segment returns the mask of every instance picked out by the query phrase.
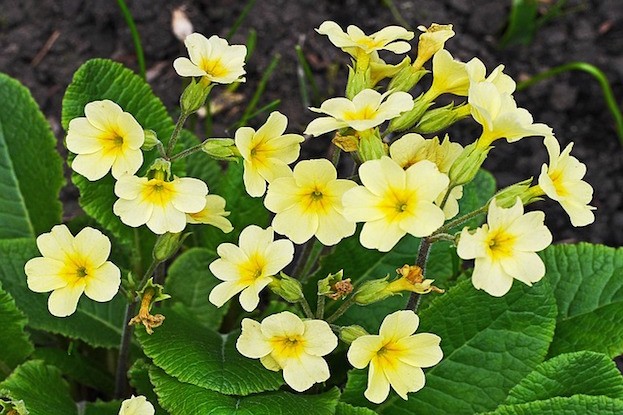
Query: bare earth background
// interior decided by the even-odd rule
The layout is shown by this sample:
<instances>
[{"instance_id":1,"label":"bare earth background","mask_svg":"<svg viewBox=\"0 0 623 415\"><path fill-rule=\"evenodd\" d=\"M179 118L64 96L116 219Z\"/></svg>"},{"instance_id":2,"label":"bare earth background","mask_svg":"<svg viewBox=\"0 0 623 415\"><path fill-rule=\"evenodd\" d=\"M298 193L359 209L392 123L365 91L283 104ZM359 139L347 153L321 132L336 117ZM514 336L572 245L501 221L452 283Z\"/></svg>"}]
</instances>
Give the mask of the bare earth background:
<instances>
[{"instance_id":1,"label":"bare earth background","mask_svg":"<svg viewBox=\"0 0 623 415\"><path fill-rule=\"evenodd\" d=\"M502 50L497 46L506 23L511 0L395 0L394 5L412 28L433 23L452 23L457 34L445 46L455 57L466 61L477 55L490 70L500 63L506 64L506 72L520 80L557 65L573 61L585 61L598 66L607 74L620 105L623 99L623 0L569 0L564 14L545 25L530 46L517 46ZM115 0L0 0L0 71L16 78L29 87L61 143L64 135L59 123L62 97L74 71L87 59L97 57L114 59L136 70L137 63L130 34ZM231 43L243 43L250 29L258 31L257 48L247 65L247 82L237 90L246 96L242 103L216 118L214 137L233 136L225 128L237 119L254 90L262 73L275 53L282 56L259 106L278 98L282 100L279 110L290 118L289 131L300 133L313 116L302 103L298 87L295 45L300 44L312 67L324 98L343 95L347 57L314 31L324 20L334 20L343 26L354 23L368 33L397 22L381 0L258 0L245 22L233 38ZM575 142L573 154L588 165L587 179L595 189L596 223L584 228L573 228L563 210L552 202L540 202L533 207L547 211L547 221L557 241L590 241L616 246L623 246L623 153L597 83L587 74L577 72L564 74L515 94L519 105L528 109L536 120L552 126L563 146L571 141ZM208 36L215 34L225 36L247 1L218 0L204 1L127 0L144 44L149 82L174 115L183 81L173 72L172 61L179 56L186 56L185 47L171 32L171 11L183 4L196 31ZM512 145L498 143L484 166L496 175L500 187L538 174L547 155L541 139L529 138ZM480 128L472 122L463 121L451 129L451 138L465 144L477 137ZM69 185L62 194L68 216L76 213L77 191ZM305 143L306 154L321 155L329 142L318 138ZM335 67L332 62L341 62L337 76L331 74ZM253 125L263 122L266 114L253 121ZM214 88L216 94L224 88Z\"/></svg>"}]
</instances>

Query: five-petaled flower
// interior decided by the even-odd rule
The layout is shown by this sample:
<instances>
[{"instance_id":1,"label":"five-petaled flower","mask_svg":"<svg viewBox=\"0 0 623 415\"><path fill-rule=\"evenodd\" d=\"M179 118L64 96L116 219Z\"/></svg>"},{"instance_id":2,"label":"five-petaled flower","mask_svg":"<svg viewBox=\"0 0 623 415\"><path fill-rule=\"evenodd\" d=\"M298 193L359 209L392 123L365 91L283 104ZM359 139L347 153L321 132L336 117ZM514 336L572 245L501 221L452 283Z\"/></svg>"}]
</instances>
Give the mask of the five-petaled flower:
<instances>
[{"instance_id":1,"label":"five-petaled flower","mask_svg":"<svg viewBox=\"0 0 623 415\"><path fill-rule=\"evenodd\" d=\"M208 194L205 198L206 202L205 206L201 211L194 213L186 213L187 222L191 224L207 224L218 228L225 233L229 233L234 229L231 223L227 218L231 212L225 211L226 201L221 196Z\"/></svg>"},{"instance_id":2,"label":"five-petaled flower","mask_svg":"<svg viewBox=\"0 0 623 415\"><path fill-rule=\"evenodd\" d=\"M181 178L175 177L171 182L163 179L142 177L128 175L119 179L115 184L114 191L119 198L113 206L113 211L121 220L125 224L132 227L136 227L146 224L150 230L157 234L181 232L185 228L187 221L186 214L198 213L203 210L206 205L207 186L203 181L193 178Z\"/></svg>"},{"instance_id":3,"label":"five-petaled flower","mask_svg":"<svg viewBox=\"0 0 623 415\"><path fill-rule=\"evenodd\" d=\"M593 191L591 185L582 180L586 172L586 166L570 154L574 143L570 143L561 153L559 144L554 136L547 136L544 140L550 159L549 166L544 164L538 180L539 186L548 197L559 202L570 218L574 227L585 226L594 222L595 218L593 211L595 207L588 205L592 199Z\"/></svg>"},{"instance_id":4,"label":"five-petaled flower","mask_svg":"<svg viewBox=\"0 0 623 415\"><path fill-rule=\"evenodd\" d=\"M237 341L236 347L241 354L250 358L259 358L262 364L269 370L277 371L282 369L285 382L295 390L300 392L309 389L313 384L326 381L330 377L329 367L323 357L335 349L338 343L338 339L327 322L320 320L302 320L291 312L285 311L267 317L260 323L251 319L245 318L242 322L242 332Z\"/></svg>"},{"instance_id":5,"label":"five-petaled flower","mask_svg":"<svg viewBox=\"0 0 623 415\"><path fill-rule=\"evenodd\" d=\"M544 249L552 243L552 235L544 223L544 213L539 211L530 212L525 214L521 200L517 198L515 205L510 208L506 209L497 206L496 199L492 200L488 210L487 223L483 225L472 234L465 227L461 233L457 248L457 254L463 259L475 259L472 281L475 288L483 290L493 296L500 297L507 293L511 288L514 278L530 286L541 279L545 274L545 266L542 259L535 253Z\"/></svg>"},{"instance_id":6,"label":"five-petaled flower","mask_svg":"<svg viewBox=\"0 0 623 415\"><path fill-rule=\"evenodd\" d=\"M356 227L355 223L347 219L343 214L342 198L345 192L356 187L356 183L350 180L338 179L336 170L332 163L325 159L302 161L296 165L292 174L288 177L282 177L275 180L270 184L265 201L266 208L276 213L272 225L275 231L286 236L297 244L302 244L315 235L322 244L329 246L337 244L340 240L353 234Z\"/></svg>"},{"instance_id":7,"label":"five-petaled flower","mask_svg":"<svg viewBox=\"0 0 623 415\"><path fill-rule=\"evenodd\" d=\"M140 148L144 142L144 130L131 114L123 111L120 106L109 100L89 102L84 109L85 117L78 117L70 120L66 142L68 150L77 154L71 164L72 169L89 180L94 181L104 177L110 170L116 179L126 174L135 174L143 163L143 155Z\"/></svg>"},{"instance_id":8,"label":"five-petaled flower","mask_svg":"<svg viewBox=\"0 0 623 415\"><path fill-rule=\"evenodd\" d=\"M118 415L155 415L155 409L151 403L143 396L132 396L132 397L123 401Z\"/></svg>"},{"instance_id":9,"label":"five-petaled flower","mask_svg":"<svg viewBox=\"0 0 623 415\"><path fill-rule=\"evenodd\" d=\"M371 89L364 89L353 97L352 101L344 97L332 98L323 102L320 108L310 108L312 111L329 115L329 117L321 117L314 120L308 125L304 133L316 136L338 129L349 127L357 131L364 131L375 127L390 119L397 117L403 112L410 111L413 107L413 97L407 92L387 92L383 94Z\"/></svg>"},{"instance_id":10,"label":"five-petaled flower","mask_svg":"<svg viewBox=\"0 0 623 415\"><path fill-rule=\"evenodd\" d=\"M406 233L419 237L428 236L443 224L445 217L443 211L433 203L449 184L448 176L440 172L433 162L426 160L419 161L405 170L391 158L384 156L380 159L367 161L359 167L359 176L363 185L354 188L346 192L343 197L344 215L353 221L365 223L360 235L361 244L365 247L385 252L391 250Z\"/></svg>"},{"instance_id":11,"label":"five-petaled flower","mask_svg":"<svg viewBox=\"0 0 623 415\"><path fill-rule=\"evenodd\" d=\"M262 196L266 190L266 184L278 177L290 175L292 170L287 166L298 158L300 151L300 143L305 140L301 135L293 134L284 134L287 124L286 116L278 112L272 112L265 124L256 131L249 127L243 127L238 129L235 134L235 144L243 158L244 171L243 176L245 187L250 196L257 197Z\"/></svg>"},{"instance_id":12,"label":"five-petaled flower","mask_svg":"<svg viewBox=\"0 0 623 415\"><path fill-rule=\"evenodd\" d=\"M48 307L51 314L58 317L66 317L75 312L80 297L84 292L90 299L100 302L110 301L118 291L121 281L119 268L107 260L111 249L110 240L98 230L88 227L84 228L74 237L65 225L57 225L48 233L41 234L37 239L36 243L43 257L37 257L29 260L25 265L28 287L35 292L52 292L48 300Z\"/></svg>"},{"instance_id":13,"label":"five-petaled flower","mask_svg":"<svg viewBox=\"0 0 623 415\"><path fill-rule=\"evenodd\" d=\"M355 368L362 369L370 365L367 388L364 394L367 399L375 403L382 403L387 397L391 386L401 398L408 400L407 393L419 391L425 385L425 378L422 369L433 366L441 361L443 353L439 345L441 340L438 335L427 333L414 334L419 324L419 317L412 311L402 310L388 315L381 324L379 335L364 335L354 340L349 349L347 356L349 361Z\"/></svg>"},{"instance_id":14,"label":"five-petaled flower","mask_svg":"<svg viewBox=\"0 0 623 415\"><path fill-rule=\"evenodd\" d=\"M198 33L193 33L186 37L184 42L187 48L190 59L183 57L178 58L174 61L173 65L177 73L181 76L190 77L202 77L211 82L223 84L227 84L244 81L242 77L245 73L244 66L244 60L246 56L246 46L242 45L229 45L227 40L214 35L208 39L204 36Z\"/></svg>"},{"instance_id":15,"label":"five-petaled flower","mask_svg":"<svg viewBox=\"0 0 623 415\"><path fill-rule=\"evenodd\" d=\"M209 296L209 301L218 307L220 307L237 294L241 292L239 299L241 305L247 312L255 309L259 302L259 292L263 289L272 281L272 277L281 271L292 261L294 254L294 246L288 239L274 240L273 228L263 229L255 225L250 225L241 232L238 246L230 243L220 244L217 248L217 253L220 257L210 264L209 268L215 277L223 282L213 288Z\"/></svg>"}]
</instances>

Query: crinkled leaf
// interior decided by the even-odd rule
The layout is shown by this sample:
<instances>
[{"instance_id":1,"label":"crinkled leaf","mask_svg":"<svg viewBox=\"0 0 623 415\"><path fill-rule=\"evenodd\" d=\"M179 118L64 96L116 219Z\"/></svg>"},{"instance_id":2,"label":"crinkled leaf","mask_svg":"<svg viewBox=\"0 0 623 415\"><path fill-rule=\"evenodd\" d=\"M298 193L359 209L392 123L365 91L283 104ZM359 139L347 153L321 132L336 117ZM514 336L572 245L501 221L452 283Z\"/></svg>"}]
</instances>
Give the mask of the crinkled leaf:
<instances>
[{"instance_id":1,"label":"crinkled leaf","mask_svg":"<svg viewBox=\"0 0 623 415\"><path fill-rule=\"evenodd\" d=\"M363 407L356 407L343 402L339 402L336 410L335 415L373 415L377 413L371 409Z\"/></svg>"},{"instance_id":2,"label":"crinkled leaf","mask_svg":"<svg viewBox=\"0 0 623 415\"><path fill-rule=\"evenodd\" d=\"M130 383L136 391L137 395L143 395L155 407L155 415L166 415L167 413L160 407L157 396L153 389L149 376L149 369L151 366L141 359L137 359L128 372L128 376L130 380Z\"/></svg>"},{"instance_id":3,"label":"crinkled leaf","mask_svg":"<svg viewBox=\"0 0 623 415\"><path fill-rule=\"evenodd\" d=\"M602 396L595 396L575 395L571 397L557 397L546 400L514 405L505 405L501 406L494 411L482 415L532 415L536 414L541 415L577 415L581 414L616 415L623 413L623 400Z\"/></svg>"},{"instance_id":4,"label":"crinkled leaf","mask_svg":"<svg viewBox=\"0 0 623 415\"><path fill-rule=\"evenodd\" d=\"M118 415L121 405L121 401L113 401L107 402L98 401L94 402L86 402L84 406L83 411L80 415Z\"/></svg>"},{"instance_id":5,"label":"crinkled leaf","mask_svg":"<svg viewBox=\"0 0 623 415\"><path fill-rule=\"evenodd\" d=\"M10 374L12 370L25 360L33 351L34 347L31 342L28 335L24 330L27 323L27 318L17 307L11 295L2 289L2 285L0 283L0 320L2 352L0 352L0 379L4 378Z\"/></svg>"}]
</instances>

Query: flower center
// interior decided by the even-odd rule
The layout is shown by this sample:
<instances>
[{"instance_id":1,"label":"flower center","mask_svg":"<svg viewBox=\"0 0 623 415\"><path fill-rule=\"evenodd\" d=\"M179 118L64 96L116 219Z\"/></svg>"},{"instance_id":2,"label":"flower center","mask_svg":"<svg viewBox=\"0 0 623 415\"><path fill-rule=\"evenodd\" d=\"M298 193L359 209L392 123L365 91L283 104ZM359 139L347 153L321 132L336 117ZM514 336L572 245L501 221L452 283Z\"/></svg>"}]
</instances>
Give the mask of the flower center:
<instances>
[{"instance_id":1,"label":"flower center","mask_svg":"<svg viewBox=\"0 0 623 415\"><path fill-rule=\"evenodd\" d=\"M87 270L85 266L82 266L77 269L76 274L79 278L83 278L87 276L88 274Z\"/></svg>"},{"instance_id":2,"label":"flower center","mask_svg":"<svg viewBox=\"0 0 623 415\"><path fill-rule=\"evenodd\" d=\"M214 77L220 77L226 75L228 71L226 67L221 63L221 58L211 60L209 59L202 59L198 66L203 70L210 75Z\"/></svg>"},{"instance_id":3,"label":"flower center","mask_svg":"<svg viewBox=\"0 0 623 415\"><path fill-rule=\"evenodd\" d=\"M514 248L515 240L515 236L500 230L501 231L494 232L490 234L486 242L487 243L490 254L493 259L497 259L506 258L512 256Z\"/></svg>"},{"instance_id":4,"label":"flower center","mask_svg":"<svg viewBox=\"0 0 623 415\"><path fill-rule=\"evenodd\" d=\"M142 192L142 198L148 202L155 205L164 206L170 203L176 192L174 182L166 182L166 181L154 178L148 181Z\"/></svg>"},{"instance_id":5,"label":"flower center","mask_svg":"<svg viewBox=\"0 0 623 415\"><path fill-rule=\"evenodd\" d=\"M343 116L345 121L356 120L370 120L375 118L376 114L376 108L367 105L362 108L358 109L354 111L349 111L345 112Z\"/></svg>"},{"instance_id":6,"label":"flower center","mask_svg":"<svg viewBox=\"0 0 623 415\"><path fill-rule=\"evenodd\" d=\"M323 195L322 192L318 191L319 190L314 190L310 195L310 198L311 196L312 200L317 201L321 199L322 199Z\"/></svg>"},{"instance_id":7,"label":"flower center","mask_svg":"<svg viewBox=\"0 0 623 415\"><path fill-rule=\"evenodd\" d=\"M305 350L305 345L306 343L302 336L298 335L288 335L284 336L278 336L271 339L270 341L273 348L273 352L280 358L297 358L303 354Z\"/></svg>"}]
</instances>

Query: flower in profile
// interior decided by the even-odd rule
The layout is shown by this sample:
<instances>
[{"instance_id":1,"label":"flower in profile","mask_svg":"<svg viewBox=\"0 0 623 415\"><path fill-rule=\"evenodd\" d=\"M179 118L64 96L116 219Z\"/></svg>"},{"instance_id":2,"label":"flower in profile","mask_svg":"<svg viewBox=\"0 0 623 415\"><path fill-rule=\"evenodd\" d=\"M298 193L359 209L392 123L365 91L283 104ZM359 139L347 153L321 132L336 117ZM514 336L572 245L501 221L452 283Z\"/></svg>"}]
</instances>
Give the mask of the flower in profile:
<instances>
[{"instance_id":1,"label":"flower in profile","mask_svg":"<svg viewBox=\"0 0 623 415\"><path fill-rule=\"evenodd\" d=\"M492 296L499 297L507 293L511 288L514 278L530 286L541 279L545 274L545 267L543 262L536 252L541 251L552 243L552 235L544 223L544 213L539 211L524 213L522 201L518 197L515 205L506 209L497 206L495 199L491 201L488 211L487 222L471 234L466 227L461 232L457 248L457 254L463 259L475 259L472 281L475 288L484 290Z\"/></svg>"},{"instance_id":2,"label":"flower in profile","mask_svg":"<svg viewBox=\"0 0 623 415\"><path fill-rule=\"evenodd\" d=\"M116 179L126 174L135 174L143 163L143 155L141 150L144 140L144 130L131 114L123 111L120 106L109 100L89 102L84 109L85 117L78 117L70 120L66 141L67 149L76 155L71 164L72 169L89 180L94 181L104 177L110 170Z\"/></svg>"},{"instance_id":3,"label":"flower in profile","mask_svg":"<svg viewBox=\"0 0 623 415\"><path fill-rule=\"evenodd\" d=\"M132 396L132 397L123 401L118 415L155 415L155 409L151 403L147 401L146 397L142 396Z\"/></svg>"},{"instance_id":4,"label":"flower in profile","mask_svg":"<svg viewBox=\"0 0 623 415\"><path fill-rule=\"evenodd\" d=\"M586 172L586 166L570 154L574 143L570 143L561 153L559 144L554 136L545 136L544 143L548 152L550 160L549 166L544 164L538 179L539 186L548 197L559 202L570 218L573 226L579 227L593 223L595 219L593 211L595 207L588 205L592 199L593 189L590 184L582 180Z\"/></svg>"},{"instance_id":5,"label":"flower in profile","mask_svg":"<svg viewBox=\"0 0 623 415\"><path fill-rule=\"evenodd\" d=\"M416 133L409 133L392 143L389 149L390 157L400 165L403 169L407 169L414 164L423 160L428 160L434 163L441 173L448 174L453 163L463 151L463 147L458 143L451 142L447 134L440 144L438 136L428 140ZM459 210L458 200L462 197L463 193L462 186L454 186L445 202L443 209L446 219L452 218L458 214ZM446 193L444 190L435 201L436 205L441 206Z\"/></svg>"},{"instance_id":6,"label":"flower in profile","mask_svg":"<svg viewBox=\"0 0 623 415\"><path fill-rule=\"evenodd\" d=\"M178 58L174 61L173 65L178 75L186 77L203 77L209 81L222 84L227 84L244 81L243 75L246 73L244 69L245 59L247 51L245 45L229 45L227 40L214 35L208 39L204 36L198 33L193 33L186 37L184 42L187 48L190 59L183 57Z\"/></svg>"},{"instance_id":7,"label":"flower in profile","mask_svg":"<svg viewBox=\"0 0 623 415\"><path fill-rule=\"evenodd\" d=\"M157 234L172 233L179 233L185 228L187 221L186 214L198 213L203 210L206 205L207 186L203 181L193 178L182 178L176 177L171 181L167 181L162 178L151 178L126 175L117 181L114 188L114 192L119 198L113 206L113 211L121 220L125 224L132 227L136 227L146 224L151 231Z\"/></svg>"},{"instance_id":8,"label":"flower in profile","mask_svg":"<svg viewBox=\"0 0 623 415\"><path fill-rule=\"evenodd\" d=\"M292 170L287 166L298 158L300 151L300 143L305 140L301 135L293 134L284 134L287 124L287 117L276 111L271 113L265 124L256 131L252 128L248 127L239 128L235 134L235 145L242 156L244 169L243 178L246 190L253 197L260 197L266 192L266 184L278 177L290 175Z\"/></svg>"},{"instance_id":9,"label":"flower in profile","mask_svg":"<svg viewBox=\"0 0 623 415\"><path fill-rule=\"evenodd\" d=\"M344 215L351 220L365 223L360 235L360 242L364 247L385 252L391 250L400 239L407 233L417 237L428 236L443 224L445 217L443 211L433 203L449 184L448 176L440 172L433 162L426 160L420 161L405 170L396 162L384 155L381 159L367 161L360 166L359 175L363 186L358 186L346 192L343 197Z\"/></svg>"},{"instance_id":10,"label":"flower in profile","mask_svg":"<svg viewBox=\"0 0 623 415\"><path fill-rule=\"evenodd\" d=\"M350 180L338 179L336 170L332 163L325 159L300 161L295 167L292 175L274 180L269 186L264 206L276 214L273 220L272 225L275 231L286 236L297 244L301 244L309 240L312 236L316 236L320 242L326 246L335 245L342 239L351 235L355 232L356 224L348 220L343 214L342 198L345 192L356 187L356 183Z\"/></svg>"},{"instance_id":11,"label":"flower in profile","mask_svg":"<svg viewBox=\"0 0 623 415\"><path fill-rule=\"evenodd\" d=\"M447 50L442 49L434 54L432 62L433 80L430 90L425 93L429 101L431 101L440 95L446 93L461 96L466 96L470 85L465 63L455 60Z\"/></svg>"},{"instance_id":12,"label":"flower in profile","mask_svg":"<svg viewBox=\"0 0 623 415\"><path fill-rule=\"evenodd\" d=\"M231 223L227 218L231 212L225 211L226 202L225 199L217 195L207 195L205 198L206 202L205 206L201 211L194 213L187 213L186 216L187 222L191 224L207 224L218 228L225 233L229 233L234 229Z\"/></svg>"},{"instance_id":13,"label":"flower in profile","mask_svg":"<svg viewBox=\"0 0 623 415\"><path fill-rule=\"evenodd\" d=\"M301 392L310 388L313 384L326 381L330 375L329 368L322 356L327 355L337 347L338 339L331 329L328 323L322 320L302 320L291 312L285 311L267 317L260 323L251 319L245 318L242 322L242 332L236 343L236 347L241 354L247 357L257 359L268 369L274 371L283 370L284 381L296 391Z\"/></svg>"},{"instance_id":14,"label":"flower in profile","mask_svg":"<svg viewBox=\"0 0 623 415\"><path fill-rule=\"evenodd\" d=\"M332 21L324 21L316 31L322 35L327 35L330 41L337 47L354 57L361 53L369 54L381 50L387 50L399 54L406 53L411 49L411 45L403 40L412 40L415 34L399 26L388 26L370 35L366 35L361 29L353 25L348 26L345 33L338 24Z\"/></svg>"},{"instance_id":15,"label":"flower in profile","mask_svg":"<svg viewBox=\"0 0 623 415\"><path fill-rule=\"evenodd\" d=\"M418 51L416 59L412 66L419 68L426 62L436 53L440 50L443 49L446 41L455 35L455 33L452 29L453 27L451 24L443 25L432 23L430 27L420 26L417 28L424 33L419 35L418 46Z\"/></svg>"},{"instance_id":16,"label":"flower in profile","mask_svg":"<svg viewBox=\"0 0 623 415\"><path fill-rule=\"evenodd\" d=\"M415 392L423 388L425 383L425 378L422 368L432 367L441 361L443 353L439 345L441 340L439 336L429 333L414 334L419 324L419 317L411 310L401 310L388 315L383 321L380 328L379 335L363 335L354 340L349 348L347 356L350 363L356 368L361 369L370 366L367 388L364 394L367 399L374 403L381 403L387 398L391 386L403 400L407 400L408 392Z\"/></svg>"},{"instance_id":17,"label":"flower in profile","mask_svg":"<svg viewBox=\"0 0 623 415\"><path fill-rule=\"evenodd\" d=\"M267 286L272 280L272 276L277 274L292 261L294 254L294 247L291 241L284 239L274 241L274 234L272 228L263 229L255 225L250 225L241 232L238 246L230 243L220 244L217 248L217 253L220 257L210 264L209 268L215 277L223 282L214 287L209 296L209 301L219 308L236 294L241 293L239 299L241 305L247 312L255 309L259 302L259 292Z\"/></svg>"},{"instance_id":18,"label":"flower in profile","mask_svg":"<svg viewBox=\"0 0 623 415\"><path fill-rule=\"evenodd\" d=\"M488 82L494 85L500 93L512 94L516 88L516 83L511 77L503 73L504 65L499 65L491 72L489 76L486 76L486 68L483 62L477 58L473 58L465 64L465 68L469 77L470 85L473 84L483 82Z\"/></svg>"},{"instance_id":19,"label":"flower in profile","mask_svg":"<svg viewBox=\"0 0 623 415\"><path fill-rule=\"evenodd\" d=\"M364 131L375 127L390 119L397 117L403 112L411 110L414 104L412 96L406 92L388 92L383 94L371 89L364 89L355 96L352 101L344 97L332 98L323 102L320 108L310 108L312 111L329 115L329 117L321 117L314 120L308 125L304 133L316 136L346 127L350 127L357 131Z\"/></svg>"},{"instance_id":20,"label":"flower in profile","mask_svg":"<svg viewBox=\"0 0 623 415\"><path fill-rule=\"evenodd\" d=\"M80 296L84 293L92 300L100 302L110 301L118 291L121 281L119 268L107 260L111 249L110 240L98 230L88 227L84 228L74 237L65 225L57 225L48 233L41 234L37 239L37 246L43 256L30 259L25 265L28 287L35 292L52 292L48 300L48 307L51 314L58 317L67 317L75 312Z\"/></svg>"}]
</instances>

